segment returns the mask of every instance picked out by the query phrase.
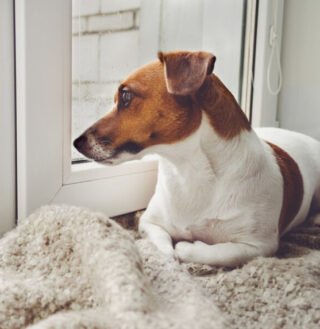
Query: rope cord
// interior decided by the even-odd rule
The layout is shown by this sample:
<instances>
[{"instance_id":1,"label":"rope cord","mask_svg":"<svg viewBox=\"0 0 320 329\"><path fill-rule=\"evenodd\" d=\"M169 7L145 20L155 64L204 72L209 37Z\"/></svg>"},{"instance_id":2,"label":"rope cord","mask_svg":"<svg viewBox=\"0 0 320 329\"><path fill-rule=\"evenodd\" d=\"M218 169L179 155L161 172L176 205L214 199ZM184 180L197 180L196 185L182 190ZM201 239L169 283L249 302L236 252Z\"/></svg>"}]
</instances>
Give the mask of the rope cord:
<instances>
[{"instance_id":1,"label":"rope cord","mask_svg":"<svg viewBox=\"0 0 320 329\"><path fill-rule=\"evenodd\" d=\"M270 55L267 68L267 86L269 91L271 95L276 95L280 92L282 85L282 70L280 61L279 50L277 30L277 24L278 4L278 0L274 0L273 3L273 21L272 25L270 29L270 37L269 42L271 49ZM271 84L271 68L274 57L275 57L277 67L278 83L277 87L274 89Z\"/></svg>"}]
</instances>

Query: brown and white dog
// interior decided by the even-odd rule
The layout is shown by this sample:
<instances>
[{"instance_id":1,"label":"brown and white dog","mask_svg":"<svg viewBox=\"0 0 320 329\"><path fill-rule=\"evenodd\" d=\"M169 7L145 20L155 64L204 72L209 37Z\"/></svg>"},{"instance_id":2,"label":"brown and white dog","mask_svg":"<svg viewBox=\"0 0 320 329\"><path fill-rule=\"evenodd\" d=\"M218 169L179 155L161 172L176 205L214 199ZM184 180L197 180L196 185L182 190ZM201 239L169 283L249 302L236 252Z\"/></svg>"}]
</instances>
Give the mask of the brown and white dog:
<instances>
[{"instance_id":1,"label":"brown and white dog","mask_svg":"<svg viewBox=\"0 0 320 329\"><path fill-rule=\"evenodd\" d=\"M97 122L75 140L74 146L87 157L106 164L117 164L153 153L160 155L158 180L155 193L141 219L139 226L140 233L149 237L160 250L181 260L216 265L238 265L260 255L269 256L277 250L280 236L304 221L311 209L314 214L315 221L319 222L320 200L320 143L310 137L297 133L275 128L252 129L246 117L232 95L216 75L212 74L216 57L207 52L173 52L159 55L159 61L144 66L129 76L119 87L115 97L115 105L111 112Z\"/></svg>"}]
</instances>

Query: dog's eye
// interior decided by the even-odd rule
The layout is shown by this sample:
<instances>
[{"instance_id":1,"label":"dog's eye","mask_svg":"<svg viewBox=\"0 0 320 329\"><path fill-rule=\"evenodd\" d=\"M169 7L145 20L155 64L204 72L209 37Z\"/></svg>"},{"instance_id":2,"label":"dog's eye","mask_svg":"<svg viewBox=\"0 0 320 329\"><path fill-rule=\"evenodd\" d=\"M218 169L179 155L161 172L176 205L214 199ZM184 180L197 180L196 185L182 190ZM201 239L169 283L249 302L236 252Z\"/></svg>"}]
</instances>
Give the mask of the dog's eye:
<instances>
[{"instance_id":1,"label":"dog's eye","mask_svg":"<svg viewBox=\"0 0 320 329\"><path fill-rule=\"evenodd\" d=\"M129 106L133 98L133 93L128 89L123 89L121 90L120 91L119 104L121 108L124 108Z\"/></svg>"}]
</instances>

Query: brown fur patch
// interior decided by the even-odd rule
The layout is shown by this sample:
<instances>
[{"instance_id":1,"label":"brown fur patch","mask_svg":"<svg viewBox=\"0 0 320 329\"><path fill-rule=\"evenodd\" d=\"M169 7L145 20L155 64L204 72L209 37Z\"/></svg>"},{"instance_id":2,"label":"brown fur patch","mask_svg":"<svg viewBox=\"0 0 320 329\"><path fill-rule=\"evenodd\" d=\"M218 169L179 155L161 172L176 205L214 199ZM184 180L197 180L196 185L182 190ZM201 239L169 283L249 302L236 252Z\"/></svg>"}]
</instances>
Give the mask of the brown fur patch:
<instances>
[{"instance_id":1,"label":"brown fur patch","mask_svg":"<svg viewBox=\"0 0 320 329\"><path fill-rule=\"evenodd\" d=\"M237 102L231 93L215 74L211 74L200 89L196 94L196 98L201 106L207 114L214 129L221 138L230 139L240 134L241 131L246 130L250 131L251 127L247 118Z\"/></svg>"},{"instance_id":2,"label":"brown fur patch","mask_svg":"<svg viewBox=\"0 0 320 329\"><path fill-rule=\"evenodd\" d=\"M213 70L216 58L213 54L205 52L196 52L179 51L166 54L159 53L158 56L159 60L164 64L164 68L168 92L171 94L180 95L189 95L200 88L208 74L211 74Z\"/></svg>"},{"instance_id":3,"label":"brown fur patch","mask_svg":"<svg viewBox=\"0 0 320 329\"><path fill-rule=\"evenodd\" d=\"M176 96L172 95L167 92L166 84L164 74L163 64L159 61L145 66L128 77L121 85L126 87L132 91L135 95L131 103L127 108L119 109L116 107L108 114L91 127L91 130L95 132L95 137L108 136L113 142L110 148L114 149L129 141L137 143L143 148L157 144L170 144L182 140L190 135L199 127L201 120L201 110L195 105L190 96ZM119 97L118 92L115 96L115 102Z\"/></svg>"},{"instance_id":4,"label":"brown fur patch","mask_svg":"<svg viewBox=\"0 0 320 329\"><path fill-rule=\"evenodd\" d=\"M269 142L267 142L272 148L283 178L283 200L282 207L279 220L279 230L280 236L289 225L297 214L300 208L302 202L303 196L303 180L298 166L294 159L287 153L279 147Z\"/></svg>"}]
</instances>

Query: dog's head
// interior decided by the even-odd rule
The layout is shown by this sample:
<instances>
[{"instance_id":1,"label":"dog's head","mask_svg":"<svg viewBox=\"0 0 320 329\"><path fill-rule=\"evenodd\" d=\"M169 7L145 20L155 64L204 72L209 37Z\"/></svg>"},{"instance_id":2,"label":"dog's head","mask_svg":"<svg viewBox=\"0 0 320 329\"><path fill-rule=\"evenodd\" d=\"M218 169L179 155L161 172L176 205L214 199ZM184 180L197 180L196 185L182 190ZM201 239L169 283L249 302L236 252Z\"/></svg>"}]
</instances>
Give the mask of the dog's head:
<instances>
[{"instance_id":1,"label":"dog's head","mask_svg":"<svg viewBox=\"0 0 320 329\"><path fill-rule=\"evenodd\" d=\"M203 84L207 76L212 73L216 56L205 52L173 52L165 54L159 53L159 61L144 66L137 70L121 83L114 97L115 106L109 113L94 124L74 141L74 146L87 157L99 162L115 164L134 159L147 152L142 152L154 145L171 145L186 138L196 131L201 121L201 110L195 105L192 96Z\"/></svg>"}]
</instances>

